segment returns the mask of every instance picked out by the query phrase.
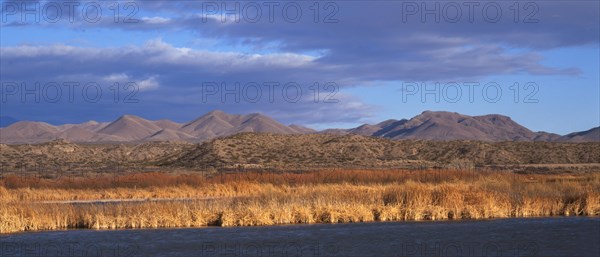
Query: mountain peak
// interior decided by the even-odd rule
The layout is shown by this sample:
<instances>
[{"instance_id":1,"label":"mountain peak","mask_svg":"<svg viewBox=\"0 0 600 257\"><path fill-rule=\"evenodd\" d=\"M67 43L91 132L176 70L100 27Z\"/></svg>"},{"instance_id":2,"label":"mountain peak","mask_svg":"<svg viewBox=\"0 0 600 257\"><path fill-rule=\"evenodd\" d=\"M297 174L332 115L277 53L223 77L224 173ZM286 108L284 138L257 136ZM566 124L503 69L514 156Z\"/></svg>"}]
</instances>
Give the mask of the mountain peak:
<instances>
[{"instance_id":1,"label":"mountain peak","mask_svg":"<svg viewBox=\"0 0 600 257\"><path fill-rule=\"evenodd\" d=\"M440 111L435 111L427 110L418 115L412 118L423 117L449 117L464 116L468 116L456 112Z\"/></svg>"},{"instance_id":2,"label":"mountain peak","mask_svg":"<svg viewBox=\"0 0 600 257\"><path fill-rule=\"evenodd\" d=\"M98 131L98 133L111 135L123 138L127 141L136 141L152 135L162 129L162 128L156 125L150 121L134 115L123 115L116 120L107 125Z\"/></svg>"},{"instance_id":3,"label":"mountain peak","mask_svg":"<svg viewBox=\"0 0 600 257\"><path fill-rule=\"evenodd\" d=\"M273 120L272 118L262 114L258 113L249 113L251 114L243 115L245 122L251 120L259 119L266 120Z\"/></svg>"},{"instance_id":4,"label":"mountain peak","mask_svg":"<svg viewBox=\"0 0 600 257\"><path fill-rule=\"evenodd\" d=\"M151 121L135 115L123 115L111 122L102 122L90 121L78 124L65 124L57 126L42 122L20 121L0 130L0 143L34 143L47 142L61 137L72 142L122 142L145 141L180 141L197 142L245 132L283 134L301 134L316 133L312 129L294 124L287 126L268 116L258 113L242 114L229 114L220 110L213 110L188 123L182 124L166 119ZM496 141L554 141L579 142L600 141L600 127L586 131L573 133L565 136L543 132L533 132L504 115L492 114L477 116L469 116L454 112L438 111L425 111L409 120L405 119L399 120L390 119L373 125L364 124L352 129L328 129L320 133L345 134L354 134L392 139L451 140Z\"/></svg>"},{"instance_id":5,"label":"mountain peak","mask_svg":"<svg viewBox=\"0 0 600 257\"><path fill-rule=\"evenodd\" d=\"M137 120L144 119L140 117L135 115L128 114L120 116L117 120Z\"/></svg>"},{"instance_id":6,"label":"mountain peak","mask_svg":"<svg viewBox=\"0 0 600 257\"><path fill-rule=\"evenodd\" d=\"M221 110L213 110L199 117L210 116L215 116L219 117L226 116L230 116L233 114L229 114Z\"/></svg>"},{"instance_id":7,"label":"mountain peak","mask_svg":"<svg viewBox=\"0 0 600 257\"><path fill-rule=\"evenodd\" d=\"M208 114L225 114L227 113L221 110L216 109L214 110L213 110L207 113Z\"/></svg>"},{"instance_id":8,"label":"mountain peak","mask_svg":"<svg viewBox=\"0 0 600 257\"><path fill-rule=\"evenodd\" d=\"M80 124L85 125L97 125L100 123L94 120L90 120L88 121Z\"/></svg>"}]
</instances>

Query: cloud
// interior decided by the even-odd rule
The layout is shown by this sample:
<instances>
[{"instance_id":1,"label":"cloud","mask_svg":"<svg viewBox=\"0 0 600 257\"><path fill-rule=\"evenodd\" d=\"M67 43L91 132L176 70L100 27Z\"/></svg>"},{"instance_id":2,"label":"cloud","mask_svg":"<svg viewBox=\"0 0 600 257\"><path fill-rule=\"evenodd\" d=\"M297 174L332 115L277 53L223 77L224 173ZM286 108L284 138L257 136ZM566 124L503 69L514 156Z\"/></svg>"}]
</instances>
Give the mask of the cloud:
<instances>
[{"instance_id":1,"label":"cloud","mask_svg":"<svg viewBox=\"0 0 600 257\"><path fill-rule=\"evenodd\" d=\"M61 45L0 47L2 71L2 82L26 83L30 87L36 83L43 85L52 82L60 84L76 82L82 85L92 82L97 83L103 92L101 101L92 103L80 100L77 92L75 101L58 105L41 102L45 111L68 113L73 109L84 111L91 105L97 108L93 115L99 115L98 119L116 113L135 113L150 117L163 114L165 118L176 112L189 119L212 109L221 109L234 113L244 113L252 111L268 113L284 122L313 123L319 120L345 122L367 116L372 108L354 98L339 93L340 88L324 89L325 82L335 81L335 77L330 77L315 65L316 56L289 53L251 54L236 52L216 52L176 47L157 38L138 46L111 48L80 47ZM22 102L18 98L3 105L7 110L18 109L25 115L33 110L21 107L32 103ZM255 92L245 89L256 84L260 90L260 99L254 102ZM136 83L139 90L135 92L127 91L122 87L130 82ZM339 98L337 102L324 102L326 92ZM136 100L134 104L122 104L124 97L129 97L130 92ZM322 89L316 98L310 89L319 83ZM216 92L207 90L205 84L216 85ZM119 83L121 92L114 88L114 83ZM286 110L281 112L271 110Z\"/></svg>"},{"instance_id":2,"label":"cloud","mask_svg":"<svg viewBox=\"0 0 600 257\"><path fill-rule=\"evenodd\" d=\"M250 54L235 52L215 52L185 48L177 48L158 39L149 41L141 46L132 46L117 48L103 48L79 47L63 45L39 46L24 46L4 47L0 48L3 67L2 75L6 77L19 76L23 78L33 73L39 75L54 76L61 74L93 73L100 74L106 73L108 77L123 73L136 75L141 73L169 75L170 72L194 72L198 75L215 75L220 77L237 73L257 72L265 75L274 70L282 69L296 69L310 67L315 58L311 56L291 53L255 54Z\"/></svg>"},{"instance_id":3,"label":"cloud","mask_svg":"<svg viewBox=\"0 0 600 257\"><path fill-rule=\"evenodd\" d=\"M150 78L140 81L136 84L139 86L139 90L141 91L154 90L159 88L159 84L155 77L150 77Z\"/></svg>"},{"instance_id":4,"label":"cloud","mask_svg":"<svg viewBox=\"0 0 600 257\"><path fill-rule=\"evenodd\" d=\"M222 2L216 14L206 15L207 7L205 2L180 2L176 5L159 1L138 2L141 10L166 12L171 16L169 24L162 26L148 25L148 28L168 30L185 30L202 38L217 40L232 45L241 44L250 49L271 49L275 52L294 53L317 52L322 53L314 61L323 70L336 76L364 82L375 79L384 80L452 80L495 75L517 74L546 75L576 75L581 72L575 67L550 67L542 64L543 58L540 51L562 47L596 45L600 37L599 2L581 2L573 3L544 1L521 3L517 6L519 13L513 12L514 2L477 2L473 14L469 14L466 2L436 2L416 3L419 10L416 14L407 15L406 5L415 3L403 1L384 1L372 3L351 1L332 2L337 8L336 12L321 6L320 15L315 14L309 2L297 2L303 12L298 22L289 22L281 10L287 2L277 2L276 10L272 15L268 13L264 2L255 2L262 6L262 14L257 21L249 20L252 15L244 11L248 3L242 3L238 10L240 22L235 22L224 9L233 10L238 2ZM462 11L457 22L450 22L451 15L444 11L447 5L458 4ZM501 13L497 21L491 22L484 6L498 6ZM145 29L145 25L127 26L113 24L112 28L127 30ZM435 9L439 4L437 15L425 14L422 9ZM522 49L528 53L522 54L510 52L513 48ZM332 16L336 22L326 23L326 16ZM222 12L226 21L220 21Z\"/></svg>"},{"instance_id":5,"label":"cloud","mask_svg":"<svg viewBox=\"0 0 600 257\"><path fill-rule=\"evenodd\" d=\"M571 76L582 73L578 67L556 67L545 64L543 51L565 47L597 45L600 37L599 3L594 1L577 2L543 1L533 2L538 8L534 16L537 22L531 23L524 22L533 9L526 9L524 5L519 6L522 12L515 17L510 8L514 2L498 2L503 13L499 22L488 22L479 8L472 23L464 13L459 22L449 22L441 15L439 23L430 15L424 23L420 14L403 17L406 1L334 1L337 11L320 4L318 18L310 7L314 2L297 2L304 12L297 22L289 22L282 14L281 6L288 2L281 2L271 22L264 9L260 20L253 22L242 16L240 22L234 22L229 15L224 24L218 15L204 16L203 1L138 1L137 23L114 22L111 16L94 23L77 18L74 22L30 24L3 22L3 26L19 25L24 31L29 26L55 27L78 30L101 29L109 33L114 30L163 36L163 32L174 32L205 42L213 42L209 49L193 48L177 39L154 39L141 44L116 47L83 47L71 45L1 46L2 81L97 81L107 88L111 81L135 81L140 87L140 103L135 106L111 106L104 109L122 113L152 109L154 113L171 113L184 107L187 113L198 113L215 108L234 112L259 111L269 113L277 117L302 120L306 123L361 120L377 109L343 93L346 88L406 81L449 81L473 79L489 76L521 74L535 76ZM210 102L202 102L204 83L216 83L234 87L236 82L240 84L274 82L282 84L297 82L308 95L314 83L335 82L340 90L340 102L336 104L315 103L305 99L292 104L278 98L275 103L221 102L219 94ZM332 14L335 22L327 23L326 18Z\"/></svg>"},{"instance_id":6,"label":"cloud","mask_svg":"<svg viewBox=\"0 0 600 257\"><path fill-rule=\"evenodd\" d=\"M107 76L104 77L105 80L109 82L113 83L117 82L122 83L129 80L129 76L123 73L118 73L120 74L111 74Z\"/></svg>"},{"instance_id":7,"label":"cloud","mask_svg":"<svg viewBox=\"0 0 600 257\"><path fill-rule=\"evenodd\" d=\"M117 73L102 77L107 84L114 85L115 83L119 83L119 85L126 85L130 83L136 87L136 90L143 91L156 90L161 86L155 76L151 76L145 79L140 79L142 78L136 79L131 77L124 73Z\"/></svg>"},{"instance_id":8,"label":"cloud","mask_svg":"<svg viewBox=\"0 0 600 257\"><path fill-rule=\"evenodd\" d=\"M172 20L169 18L167 18L155 16L156 17L143 17L142 16L141 21L148 24L166 24L170 22Z\"/></svg>"},{"instance_id":9,"label":"cloud","mask_svg":"<svg viewBox=\"0 0 600 257\"><path fill-rule=\"evenodd\" d=\"M497 3L502 13L498 22L490 22L482 10L488 2L479 2L471 20L463 2L452 2L462 8L459 22L448 22L449 14L443 11L448 2L421 3L417 8L434 8L436 4L440 5L437 15L428 15L423 12L407 15L406 5L413 2L332 2L337 8L337 12L327 12L324 6L320 6L320 16L311 11L311 3L303 2L297 3L303 11L298 22L289 22L281 9L288 2L278 2L276 12L269 14L263 2L252 3L261 6L262 14L256 22L249 20L245 2L222 2L216 14L206 15L209 2L179 1L175 4L167 1L136 1L139 12L145 14L138 23L113 22L110 18L97 23L80 21L71 26L76 28L99 27L122 30L174 30L192 35L197 38L217 42L225 47L250 49L245 52L213 52L172 46L160 40L150 41L141 48L125 49L116 54L138 54L133 51L142 51L147 55L144 59L149 64L181 66L201 66L214 72L251 71L255 68L291 67L314 70L318 68L339 80L351 81L355 84L367 83L372 80L451 80L496 75L516 74L547 75L576 75L580 72L577 67L551 67L542 64L544 57L538 52L549 49L598 43L600 26L597 2L564 3L560 2L532 2L534 6L518 5L522 12L515 15L513 3L503 2ZM220 22L220 12L227 18L232 14L220 9L224 4L228 10L239 4L240 23L228 18L226 23ZM104 55L104 49L92 55L92 49L73 49L63 46L54 50L60 52L87 51L80 56ZM269 54L253 54L252 49L268 49ZM35 55L37 51L48 50L33 47L23 50ZM327 15L334 17L335 22L325 23ZM525 53L510 52L514 48L524 49ZM304 77L314 75L309 71ZM308 51L319 55L307 55ZM530 20L537 21L533 23L524 22Z\"/></svg>"}]
</instances>

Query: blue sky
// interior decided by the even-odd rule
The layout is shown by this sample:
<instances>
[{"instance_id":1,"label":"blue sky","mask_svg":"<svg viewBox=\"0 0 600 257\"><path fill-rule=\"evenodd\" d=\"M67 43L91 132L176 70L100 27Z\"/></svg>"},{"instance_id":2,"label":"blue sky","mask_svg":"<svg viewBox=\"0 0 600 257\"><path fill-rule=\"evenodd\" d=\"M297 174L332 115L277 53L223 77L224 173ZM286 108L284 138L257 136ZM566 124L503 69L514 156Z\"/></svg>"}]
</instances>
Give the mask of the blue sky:
<instances>
[{"instance_id":1,"label":"blue sky","mask_svg":"<svg viewBox=\"0 0 600 257\"><path fill-rule=\"evenodd\" d=\"M319 129L331 127L348 127L390 119L409 118L426 110L443 110L472 115L495 113L506 115L534 131L547 131L561 134L584 130L600 125L600 53L599 49L600 9L598 1L556 1L520 2L517 15L513 1L477 1L471 18L466 3L439 1L417 2L403 1L340 1L326 2L294 1L276 2L269 21L269 8L264 2L158 1L83 1L75 9L72 22L63 1L41 1L39 7L29 4L30 13L23 16L22 2L2 1L0 48L2 93L0 114L23 120L34 120L55 123L77 123L89 120L109 121L124 114L134 114L150 119L167 118L182 122L191 120L213 109L236 113L262 112L288 124L295 123ZM435 89L436 82L440 84L439 91L421 96L422 87L416 92L402 91L411 85L425 85L426 89ZM89 22L94 13L85 16L83 6L98 7L103 13L96 22ZM491 101L483 96L490 84L493 91L500 87L502 94ZM70 100L65 83L78 83ZM469 83L475 83L472 100L467 96ZM103 94L95 98L90 90L100 90ZM61 7L61 15L54 14L55 6ZM128 13L135 23L125 23ZM115 23L114 7L120 10ZM422 8L434 9L433 14L424 12ZM502 15L494 17L495 10L500 10ZM61 94L57 95L56 85L61 88ZM457 84L463 95L457 95ZM39 15L40 22L35 22L35 15ZM458 7L461 15L454 15ZM262 16L255 16L259 8Z\"/></svg>"}]
</instances>

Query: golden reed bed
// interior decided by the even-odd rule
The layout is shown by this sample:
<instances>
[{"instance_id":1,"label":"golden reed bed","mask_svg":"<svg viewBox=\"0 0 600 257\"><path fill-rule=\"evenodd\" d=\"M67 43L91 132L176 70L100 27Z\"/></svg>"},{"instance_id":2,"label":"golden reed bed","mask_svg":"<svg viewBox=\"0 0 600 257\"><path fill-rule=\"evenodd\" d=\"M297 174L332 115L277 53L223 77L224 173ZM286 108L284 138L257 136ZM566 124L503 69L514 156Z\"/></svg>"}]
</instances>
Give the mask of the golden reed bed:
<instances>
[{"instance_id":1,"label":"golden reed bed","mask_svg":"<svg viewBox=\"0 0 600 257\"><path fill-rule=\"evenodd\" d=\"M453 171L339 171L334 170L294 174L254 173L221 175L206 177L190 174L171 175L158 173L132 174L118 177L45 179L10 177L0 178L0 233L34 230L51 230L77 228L105 229L220 226L248 226L282 224L423 220L474 219L518 217L587 215L600 216L600 174L560 175L523 175L508 173ZM96 204L43 203L43 201L112 199L181 198L203 198L214 196L215 200Z\"/></svg>"}]
</instances>

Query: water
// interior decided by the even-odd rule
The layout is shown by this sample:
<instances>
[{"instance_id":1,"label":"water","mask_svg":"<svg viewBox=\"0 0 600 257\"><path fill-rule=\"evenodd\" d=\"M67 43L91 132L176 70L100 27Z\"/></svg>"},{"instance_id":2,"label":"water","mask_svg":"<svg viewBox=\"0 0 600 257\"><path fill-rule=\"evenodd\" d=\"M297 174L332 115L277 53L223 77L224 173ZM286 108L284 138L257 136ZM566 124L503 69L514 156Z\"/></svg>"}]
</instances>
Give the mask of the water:
<instances>
[{"instance_id":1,"label":"water","mask_svg":"<svg viewBox=\"0 0 600 257\"><path fill-rule=\"evenodd\" d=\"M289 256L323 257L328 256L437 256L600 256L600 218L536 218L532 219L506 219L482 221L374 223L300 225L262 227L253 227L180 229L130 230L103 231L85 230L21 233L0 236L0 256L142 256L214 256L225 257L262 256L266 257Z\"/></svg>"}]
</instances>

